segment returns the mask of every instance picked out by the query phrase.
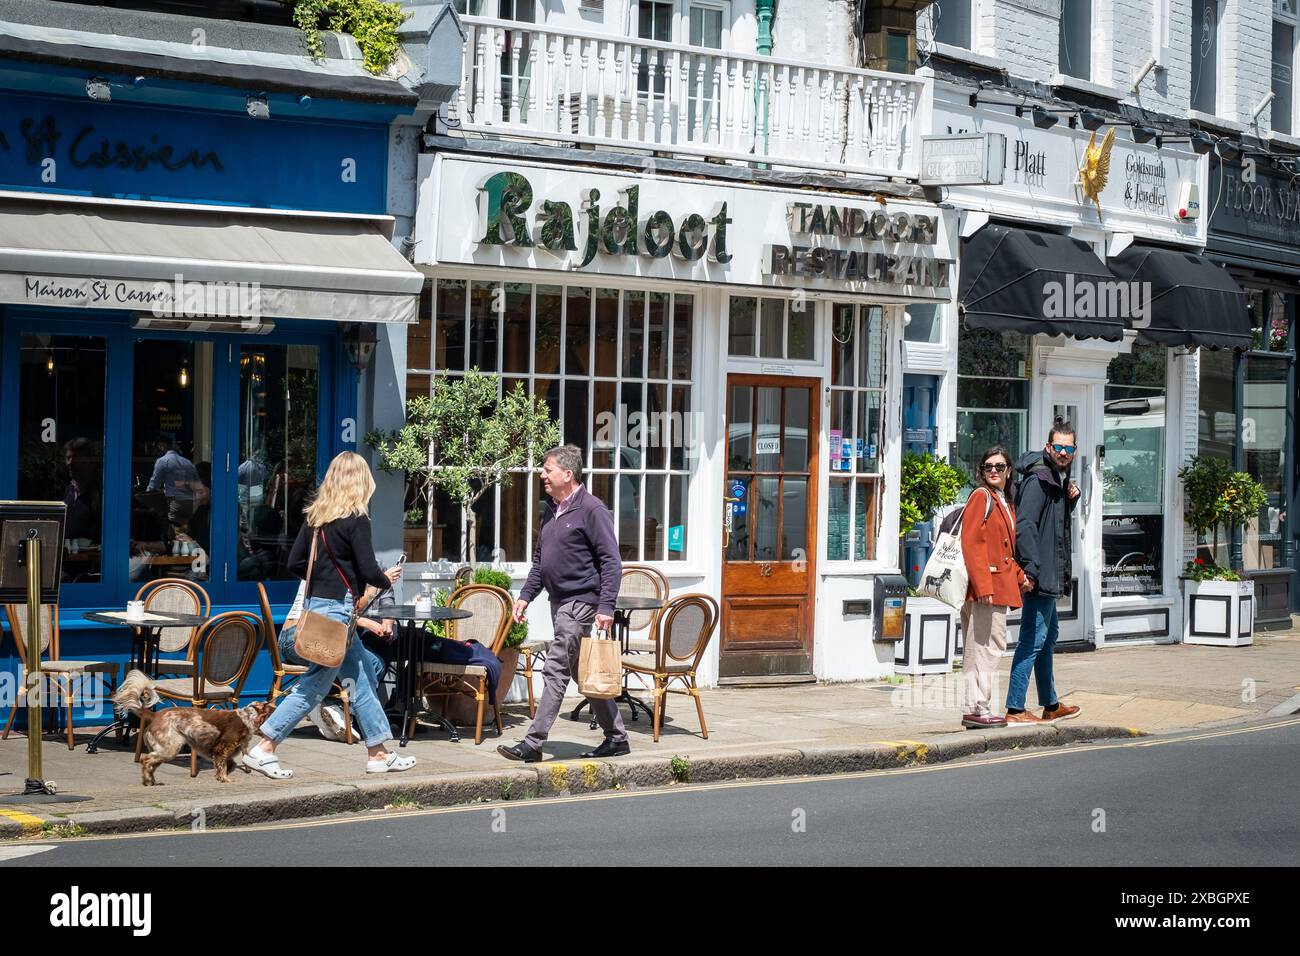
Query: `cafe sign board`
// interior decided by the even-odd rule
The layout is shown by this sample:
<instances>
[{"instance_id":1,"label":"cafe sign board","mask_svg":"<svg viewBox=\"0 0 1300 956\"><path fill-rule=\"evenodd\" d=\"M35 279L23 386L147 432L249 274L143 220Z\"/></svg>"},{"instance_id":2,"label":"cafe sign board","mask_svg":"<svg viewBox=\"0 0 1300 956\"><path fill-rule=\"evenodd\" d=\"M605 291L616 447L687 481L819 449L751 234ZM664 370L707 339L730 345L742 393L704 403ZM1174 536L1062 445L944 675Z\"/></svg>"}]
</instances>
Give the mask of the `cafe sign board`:
<instances>
[{"instance_id":1,"label":"cafe sign board","mask_svg":"<svg viewBox=\"0 0 1300 956\"><path fill-rule=\"evenodd\" d=\"M662 175L650 176L523 162L511 163L438 154L421 158L416 260L419 265L487 266L752 286L865 293L910 300L949 301L957 214L928 203L710 182Z\"/></svg>"}]
</instances>

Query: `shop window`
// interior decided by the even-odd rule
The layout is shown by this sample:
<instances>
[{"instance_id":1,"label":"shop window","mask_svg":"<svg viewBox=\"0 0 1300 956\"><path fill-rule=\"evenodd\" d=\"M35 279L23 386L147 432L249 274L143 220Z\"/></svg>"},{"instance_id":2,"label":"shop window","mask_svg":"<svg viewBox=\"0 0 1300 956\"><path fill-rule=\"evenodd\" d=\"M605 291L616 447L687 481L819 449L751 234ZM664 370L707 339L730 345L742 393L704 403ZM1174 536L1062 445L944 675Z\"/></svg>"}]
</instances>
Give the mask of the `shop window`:
<instances>
[{"instance_id":1,"label":"shop window","mask_svg":"<svg viewBox=\"0 0 1300 956\"><path fill-rule=\"evenodd\" d=\"M209 580L212 557L211 536L211 498L213 462L213 345L208 342L142 339L134 345L134 393L131 444L131 503L129 553L129 580L137 583L165 577L182 577L197 581Z\"/></svg>"},{"instance_id":2,"label":"shop window","mask_svg":"<svg viewBox=\"0 0 1300 956\"><path fill-rule=\"evenodd\" d=\"M831 307L832 335L832 369L827 449L830 467L827 554L829 560L872 560L876 559L883 485L882 476L886 331L882 307L834 303Z\"/></svg>"},{"instance_id":3,"label":"shop window","mask_svg":"<svg viewBox=\"0 0 1300 956\"><path fill-rule=\"evenodd\" d=\"M732 296L729 308L729 354L736 357L752 357L808 361L815 360L815 305L804 298L764 298Z\"/></svg>"},{"instance_id":4,"label":"shop window","mask_svg":"<svg viewBox=\"0 0 1300 956\"><path fill-rule=\"evenodd\" d=\"M1191 105L1193 109L1210 114L1217 113L1217 55L1219 43L1219 0L1192 0L1192 21L1190 34L1192 78Z\"/></svg>"},{"instance_id":5,"label":"shop window","mask_svg":"<svg viewBox=\"0 0 1300 956\"><path fill-rule=\"evenodd\" d=\"M314 497L316 486L320 377L319 349L308 345L261 345L240 347L240 431L236 481L238 518L237 579L243 581L288 581L295 577L288 569L288 556L302 524L304 510ZM190 531L206 551L211 548L201 540L207 533L207 518L197 506Z\"/></svg>"},{"instance_id":6,"label":"shop window","mask_svg":"<svg viewBox=\"0 0 1300 956\"><path fill-rule=\"evenodd\" d=\"M1106 451L1102 466L1103 502L1102 542L1105 561L1102 577L1102 595L1159 594L1163 589L1165 442L1167 417L1166 394L1167 349L1161 345L1135 344L1131 353L1117 356L1109 364L1104 409L1104 443Z\"/></svg>"},{"instance_id":7,"label":"shop window","mask_svg":"<svg viewBox=\"0 0 1300 956\"><path fill-rule=\"evenodd\" d=\"M942 342L942 306L938 304L912 304L905 307L904 330L905 341L936 344Z\"/></svg>"},{"instance_id":8,"label":"shop window","mask_svg":"<svg viewBox=\"0 0 1300 956\"><path fill-rule=\"evenodd\" d=\"M1020 333L967 328L961 331L958 359L957 423L957 453L953 465L973 477L980 457L985 449L994 445L1002 445L1016 458L1027 449L1027 425L1030 373L1030 338Z\"/></svg>"},{"instance_id":9,"label":"shop window","mask_svg":"<svg viewBox=\"0 0 1300 956\"><path fill-rule=\"evenodd\" d=\"M1091 80L1091 39L1093 11L1092 6L1093 0L1061 0L1058 52L1058 67L1061 74L1084 80Z\"/></svg>"},{"instance_id":10,"label":"shop window","mask_svg":"<svg viewBox=\"0 0 1300 956\"><path fill-rule=\"evenodd\" d=\"M104 539L104 469L107 345L103 337L26 333L21 338L19 405L17 497L21 500L62 500L67 506L62 574L64 583L99 583L103 571L102 546Z\"/></svg>"},{"instance_id":11,"label":"shop window","mask_svg":"<svg viewBox=\"0 0 1300 956\"><path fill-rule=\"evenodd\" d=\"M1256 518L1245 526L1242 537L1244 570L1272 569L1286 565L1286 469L1289 465L1287 451L1287 388L1290 359L1283 357L1274 358L1253 354L1244 359L1244 396L1241 425L1244 470L1263 485L1269 499Z\"/></svg>"},{"instance_id":12,"label":"shop window","mask_svg":"<svg viewBox=\"0 0 1300 956\"><path fill-rule=\"evenodd\" d=\"M467 366L494 371L500 343L503 390L519 385L546 404L561 428L564 442L578 445L588 456L584 484L614 513L622 555L628 561L664 561L685 559L686 506L695 435L691 417L695 297L667 292L439 279L434 292L435 340L433 368L408 368L408 382L417 381L425 395L438 374L459 375ZM533 467L517 472L510 486L485 495L478 503L478 560L529 561L544 501ZM407 536L433 559L460 560L463 522L457 508L438 492L428 508L408 486Z\"/></svg>"},{"instance_id":13,"label":"shop window","mask_svg":"<svg viewBox=\"0 0 1300 956\"><path fill-rule=\"evenodd\" d=\"M1259 289L1246 289L1248 312L1253 332L1252 351L1282 352L1291 350L1290 333L1292 318L1288 307L1292 299L1282 293Z\"/></svg>"}]
</instances>

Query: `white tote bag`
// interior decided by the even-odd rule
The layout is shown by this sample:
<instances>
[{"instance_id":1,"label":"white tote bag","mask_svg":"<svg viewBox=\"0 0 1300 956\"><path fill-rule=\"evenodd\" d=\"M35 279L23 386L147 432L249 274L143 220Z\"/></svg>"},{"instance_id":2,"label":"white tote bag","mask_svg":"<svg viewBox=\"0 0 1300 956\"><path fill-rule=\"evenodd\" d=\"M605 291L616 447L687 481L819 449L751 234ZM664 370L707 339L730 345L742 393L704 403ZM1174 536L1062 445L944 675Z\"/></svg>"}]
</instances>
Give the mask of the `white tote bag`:
<instances>
[{"instance_id":1,"label":"white tote bag","mask_svg":"<svg viewBox=\"0 0 1300 956\"><path fill-rule=\"evenodd\" d=\"M933 551L924 568L919 591L926 596L934 598L956 609L960 609L966 600L969 580L961 542L961 520L959 519L949 532L941 533L936 540ZM985 521L991 512L992 496L985 490L987 501Z\"/></svg>"}]
</instances>

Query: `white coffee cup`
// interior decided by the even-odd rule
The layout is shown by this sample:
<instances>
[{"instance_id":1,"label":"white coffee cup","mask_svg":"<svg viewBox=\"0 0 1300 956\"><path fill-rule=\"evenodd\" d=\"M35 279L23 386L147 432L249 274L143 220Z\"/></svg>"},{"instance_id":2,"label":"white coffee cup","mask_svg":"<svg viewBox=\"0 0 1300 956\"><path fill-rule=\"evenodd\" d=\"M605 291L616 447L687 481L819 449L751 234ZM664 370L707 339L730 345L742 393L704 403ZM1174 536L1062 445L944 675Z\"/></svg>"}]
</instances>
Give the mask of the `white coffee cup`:
<instances>
[{"instance_id":1,"label":"white coffee cup","mask_svg":"<svg viewBox=\"0 0 1300 956\"><path fill-rule=\"evenodd\" d=\"M145 616L144 601L129 601L127 604L127 618L131 620L143 620Z\"/></svg>"}]
</instances>

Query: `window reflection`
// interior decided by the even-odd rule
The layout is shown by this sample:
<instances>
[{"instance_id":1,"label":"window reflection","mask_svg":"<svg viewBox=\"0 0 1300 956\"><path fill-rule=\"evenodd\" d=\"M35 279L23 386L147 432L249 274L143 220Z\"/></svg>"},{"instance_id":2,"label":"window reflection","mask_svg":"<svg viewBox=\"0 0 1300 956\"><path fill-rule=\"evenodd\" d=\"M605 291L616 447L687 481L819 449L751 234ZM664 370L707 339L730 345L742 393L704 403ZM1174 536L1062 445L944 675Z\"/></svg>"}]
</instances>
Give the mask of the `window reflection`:
<instances>
[{"instance_id":1,"label":"window reflection","mask_svg":"<svg viewBox=\"0 0 1300 956\"><path fill-rule=\"evenodd\" d=\"M303 510L315 492L317 468L317 429L319 381L318 349L310 346L257 346L244 346L240 352L240 447L236 478L239 538L237 548L238 580L287 580L293 576L287 570L288 555L303 520Z\"/></svg>"},{"instance_id":2,"label":"window reflection","mask_svg":"<svg viewBox=\"0 0 1300 956\"><path fill-rule=\"evenodd\" d=\"M86 583L100 581L102 565L106 356L106 342L103 338L23 334L21 341L19 406L18 497L23 500L61 500L67 505L62 578L67 583Z\"/></svg>"},{"instance_id":3,"label":"window reflection","mask_svg":"<svg viewBox=\"0 0 1300 956\"><path fill-rule=\"evenodd\" d=\"M209 579L210 518L213 402L213 348L211 343L145 339L135 343L131 481L132 485L129 554L130 581L146 581L164 577L183 577L198 581Z\"/></svg>"}]
</instances>

